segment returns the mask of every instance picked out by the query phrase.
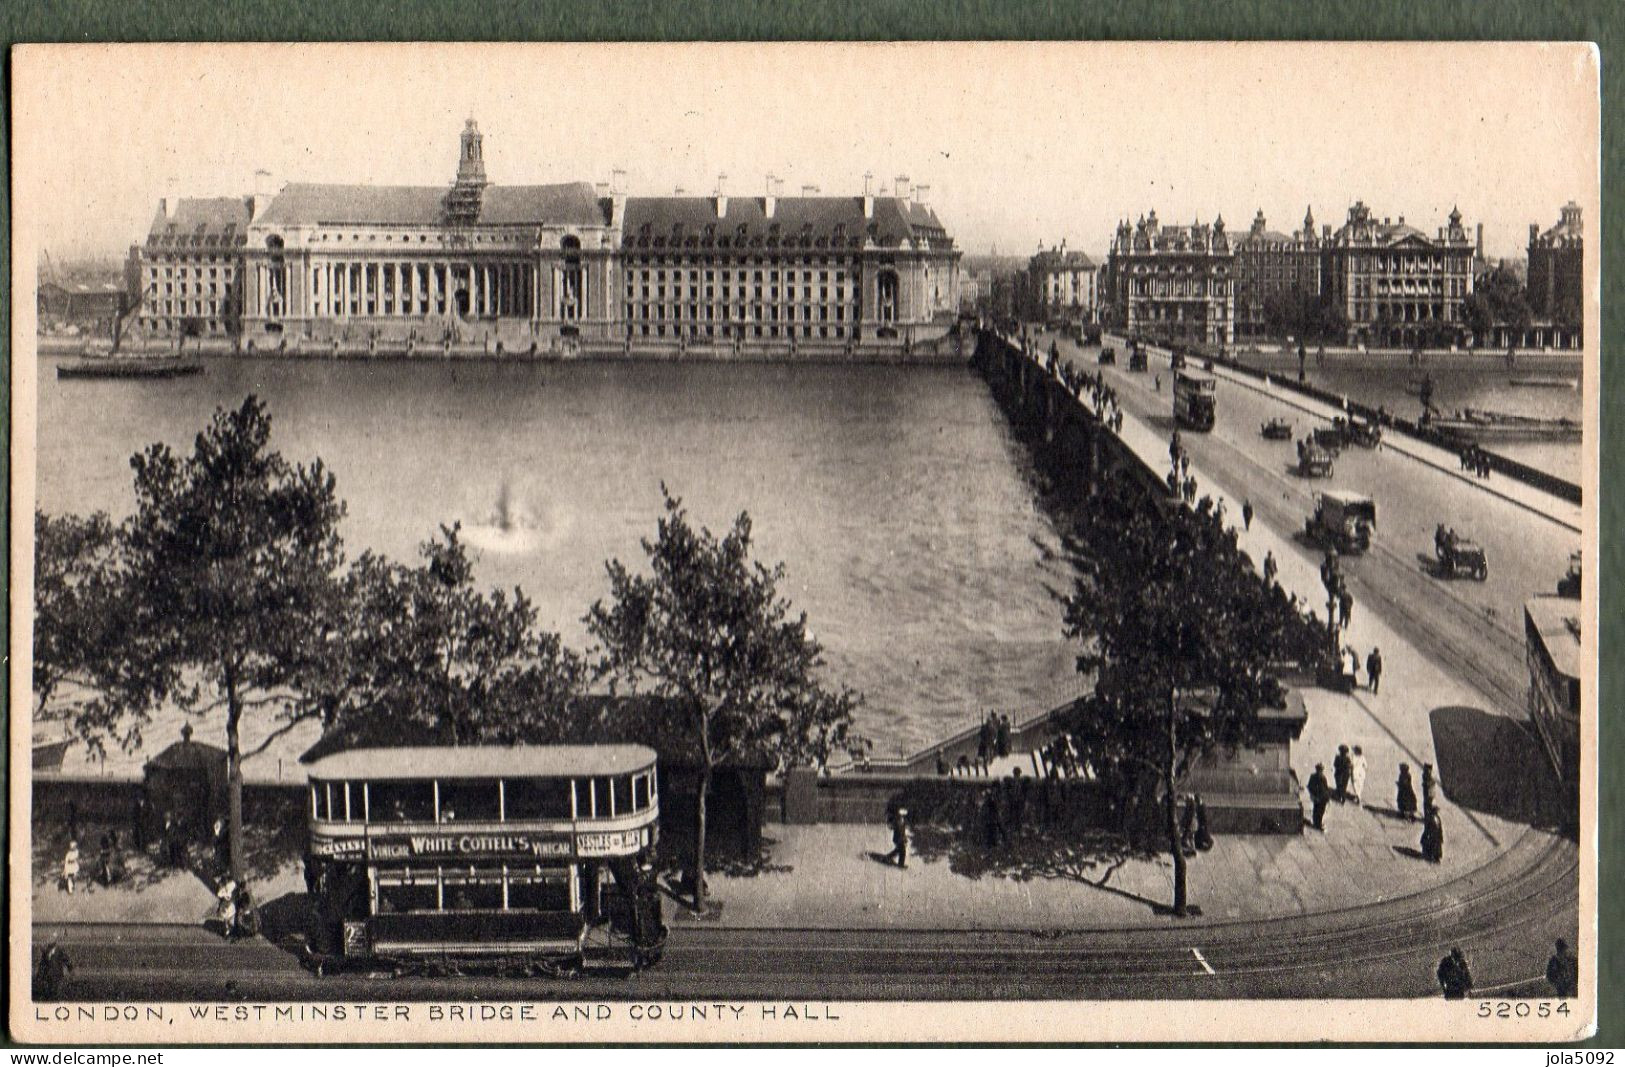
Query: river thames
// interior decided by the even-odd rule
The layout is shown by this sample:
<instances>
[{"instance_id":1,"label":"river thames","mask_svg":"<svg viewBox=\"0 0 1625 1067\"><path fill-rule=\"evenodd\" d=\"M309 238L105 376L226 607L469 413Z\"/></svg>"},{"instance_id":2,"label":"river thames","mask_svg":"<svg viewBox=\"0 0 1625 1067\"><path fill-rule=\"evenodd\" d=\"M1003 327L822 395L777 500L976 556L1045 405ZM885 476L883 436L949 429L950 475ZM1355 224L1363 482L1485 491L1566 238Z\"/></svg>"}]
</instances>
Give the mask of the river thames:
<instances>
[{"instance_id":1,"label":"river thames","mask_svg":"<svg viewBox=\"0 0 1625 1067\"><path fill-rule=\"evenodd\" d=\"M443 523L460 522L478 553L481 584L520 587L537 605L542 624L584 649L583 613L608 590L603 563L613 557L642 570L640 539L654 535L662 481L718 534L741 509L752 515L758 559L786 563L786 592L827 650L828 676L867 695L858 723L881 757L915 752L974 720L982 707L1033 713L1076 693L1075 650L1062 636L1060 599L1072 585L1057 535L1026 479L1027 460L981 381L969 368L675 363L500 364L496 363L215 361L201 377L158 382L58 381L50 358L39 363L38 506L51 513L131 510L130 455L155 440L185 452L214 409L259 394L273 415L272 446L297 463L320 457L334 473L349 512L342 531L351 558L367 547L405 561ZM160 722L146 732L155 745L173 741L176 723ZM113 753L108 763L138 766L136 756Z\"/></svg>"}]
</instances>

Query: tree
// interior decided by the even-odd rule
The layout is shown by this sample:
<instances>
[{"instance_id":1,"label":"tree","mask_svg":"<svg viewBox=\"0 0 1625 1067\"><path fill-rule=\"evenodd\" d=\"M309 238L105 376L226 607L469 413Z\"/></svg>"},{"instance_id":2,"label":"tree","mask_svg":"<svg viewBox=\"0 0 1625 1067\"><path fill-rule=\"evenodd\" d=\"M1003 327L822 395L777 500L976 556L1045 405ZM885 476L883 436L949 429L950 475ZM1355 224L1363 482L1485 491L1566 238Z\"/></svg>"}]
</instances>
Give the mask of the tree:
<instances>
[{"instance_id":1,"label":"tree","mask_svg":"<svg viewBox=\"0 0 1625 1067\"><path fill-rule=\"evenodd\" d=\"M817 678L824 665L822 647L808 632L805 615L791 615L791 604L777 592L785 573L782 563L770 569L751 558L751 519L743 512L720 540L706 528L695 529L681 503L662 486L664 509L655 541L642 540L652 573L635 575L616 559L605 564L611 588L609 601L595 601L585 619L592 637L602 645L598 674L665 698L657 705L673 717L670 730L691 746L699 768L691 873L695 909L705 910L706 795L716 768L731 758L754 751L774 754L782 766L824 763L834 751L864 746L851 729L852 715L861 698L849 689L828 690Z\"/></svg>"},{"instance_id":2,"label":"tree","mask_svg":"<svg viewBox=\"0 0 1625 1067\"><path fill-rule=\"evenodd\" d=\"M1178 820L1178 782L1196 757L1218 746L1246 743L1260 705L1279 703L1283 694L1267 667L1292 642L1290 631L1302 621L1265 588L1237 550L1233 531L1226 531L1209 508L1152 510L1122 481L1113 483L1085 523L1084 541L1093 552L1066 607L1067 635L1085 641L1078 669L1096 674L1093 694L1079 703L1063 723L1082 755L1097 768L1155 773L1164 799L1163 825L1174 868L1173 914L1187 915L1187 874Z\"/></svg>"},{"instance_id":3,"label":"tree","mask_svg":"<svg viewBox=\"0 0 1625 1067\"><path fill-rule=\"evenodd\" d=\"M1480 345L1489 338L1492 326L1505 325L1517 332L1527 328L1532 319L1532 311L1524 284L1510 267L1497 266L1477 279L1472 293L1467 296L1464 305L1464 317Z\"/></svg>"},{"instance_id":4,"label":"tree","mask_svg":"<svg viewBox=\"0 0 1625 1067\"><path fill-rule=\"evenodd\" d=\"M296 467L268 448L272 422L262 402L250 395L236 411L219 409L184 459L159 443L132 457L137 508L125 527L123 605L127 626L106 673L114 680L94 713L79 718L82 732L99 735L121 720L133 720L136 730L159 704L170 700L194 715L225 708L231 874L240 881L243 875L241 727L245 716L275 713L283 720L256 752L314 711L301 697L301 684L315 669L339 608L335 573L343 558L337 525L346 511L322 462Z\"/></svg>"},{"instance_id":5,"label":"tree","mask_svg":"<svg viewBox=\"0 0 1625 1067\"><path fill-rule=\"evenodd\" d=\"M91 693L101 689L100 673L119 628L115 590L118 580L118 531L105 512L98 512L86 518L70 515L55 517L36 511L32 676L36 716L43 716L65 688Z\"/></svg>"},{"instance_id":6,"label":"tree","mask_svg":"<svg viewBox=\"0 0 1625 1067\"><path fill-rule=\"evenodd\" d=\"M345 619L327 646L326 665L312 694L328 727L363 735L403 729L456 745L482 742L511 743L535 739L580 692L585 672L581 657L564 647L558 635L538 630L536 609L520 590L482 594L473 587L473 560L456 525L441 528L438 537L420 546L421 566L408 567L365 552L344 576Z\"/></svg>"}]
</instances>

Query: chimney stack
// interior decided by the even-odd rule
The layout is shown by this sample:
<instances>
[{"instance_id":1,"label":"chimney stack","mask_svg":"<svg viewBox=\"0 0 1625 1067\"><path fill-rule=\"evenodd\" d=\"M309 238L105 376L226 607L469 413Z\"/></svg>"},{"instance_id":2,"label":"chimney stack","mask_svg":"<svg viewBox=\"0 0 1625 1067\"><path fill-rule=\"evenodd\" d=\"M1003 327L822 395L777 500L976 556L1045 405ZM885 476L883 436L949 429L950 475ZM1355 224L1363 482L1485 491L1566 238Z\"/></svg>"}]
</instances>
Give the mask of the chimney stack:
<instances>
[{"instance_id":1,"label":"chimney stack","mask_svg":"<svg viewBox=\"0 0 1625 1067\"><path fill-rule=\"evenodd\" d=\"M609 183L605 181L599 181L594 183L594 187L595 195L601 199L608 195L609 187Z\"/></svg>"},{"instance_id":2,"label":"chimney stack","mask_svg":"<svg viewBox=\"0 0 1625 1067\"><path fill-rule=\"evenodd\" d=\"M801 195L804 197L810 197L818 195L820 191L819 186L812 184L803 184L801 188Z\"/></svg>"},{"instance_id":3,"label":"chimney stack","mask_svg":"<svg viewBox=\"0 0 1625 1067\"><path fill-rule=\"evenodd\" d=\"M907 175L898 175L895 180L895 194L899 199L909 199L909 184L910 180Z\"/></svg>"},{"instance_id":4,"label":"chimney stack","mask_svg":"<svg viewBox=\"0 0 1625 1067\"><path fill-rule=\"evenodd\" d=\"M873 176L872 172L865 171L864 177L864 191L862 199L863 217L867 219L873 219L874 199L871 191Z\"/></svg>"},{"instance_id":5,"label":"chimney stack","mask_svg":"<svg viewBox=\"0 0 1625 1067\"><path fill-rule=\"evenodd\" d=\"M1476 254L1478 258L1482 259L1484 255L1483 230L1483 223L1479 222L1476 226Z\"/></svg>"},{"instance_id":6,"label":"chimney stack","mask_svg":"<svg viewBox=\"0 0 1625 1067\"><path fill-rule=\"evenodd\" d=\"M625 178L627 173L624 169L616 167L612 169L610 184L610 192L611 196L624 195Z\"/></svg>"},{"instance_id":7,"label":"chimney stack","mask_svg":"<svg viewBox=\"0 0 1625 1067\"><path fill-rule=\"evenodd\" d=\"M766 194L764 198L764 216L769 219L775 218L779 179L775 175L769 174L766 177Z\"/></svg>"},{"instance_id":8,"label":"chimney stack","mask_svg":"<svg viewBox=\"0 0 1625 1067\"><path fill-rule=\"evenodd\" d=\"M173 177L165 180L163 197L161 199L161 205L165 218L171 221L175 219L178 209L179 198L177 194L177 183Z\"/></svg>"},{"instance_id":9,"label":"chimney stack","mask_svg":"<svg viewBox=\"0 0 1625 1067\"><path fill-rule=\"evenodd\" d=\"M928 205L928 196L930 188L929 184L917 184L914 188L914 198L916 203L923 207Z\"/></svg>"},{"instance_id":10,"label":"chimney stack","mask_svg":"<svg viewBox=\"0 0 1625 1067\"><path fill-rule=\"evenodd\" d=\"M727 174L719 173L717 179L715 198L716 213L718 218L726 217L728 205L728 198L726 188Z\"/></svg>"}]
</instances>

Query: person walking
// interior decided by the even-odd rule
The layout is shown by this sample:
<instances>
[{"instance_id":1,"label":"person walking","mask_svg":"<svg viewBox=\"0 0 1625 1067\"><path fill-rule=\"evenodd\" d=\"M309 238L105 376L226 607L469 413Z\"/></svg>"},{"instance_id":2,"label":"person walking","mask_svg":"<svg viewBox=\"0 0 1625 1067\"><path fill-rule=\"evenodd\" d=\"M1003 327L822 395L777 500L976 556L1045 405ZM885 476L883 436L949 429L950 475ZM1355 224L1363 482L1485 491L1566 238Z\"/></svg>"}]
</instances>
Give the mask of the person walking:
<instances>
[{"instance_id":1,"label":"person walking","mask_svg":"<svg viewBox=\"0 0 1625 1067\"><path fill-rule=\"evenodd\" d=\"M1348 745L1340 745L1337 754L1334 759L1333 770L1336 797L1340 803L1346 800L1353 769L1353 764Z\"/></svg>"},{"instance_id":2,"label":"person walking","mask_svg":"<svg viewBox=\"0 0 1625 1067\"><path fill-rule=\"evenodd\" d=\"M1201 797L1198 793L1194 798L1196 817L1195 844L1197 851L1202 852L1210 851L1214 845L1214 839L1209 829L1207 808Z\"/></svg>"},{"instance_id":3,"label":"person walking","mask_svg":"<svg viewBox=\"0 0 1625 1067\"><path fill-rule=\"evenodd\" d=\"M1368 766L1361 747L1357 745L1352 749L1350 784L1350 795L1357 806L1362 806L1363 789L1368 772Z\"/></svg>"},{"instance_id":4,"label":"person walking","mask_svg":"<svg viewBox=\"0 0 1625 1067\"><path fill-rule=\"evenodd\" d=\"M62 861L61 873L62 877L62 883L67 893L71 895L75 892L77 879L80 873L80 857L79 848L76 840L70 839Z\"/></svg>"},{"instance_id":5,"label":"person walking","mask_svg":"<svg viewBox=\"0 0 1625 1067\"><path fill-rule=\"evenodd\" d=\"M1437 969L1436 975L1445 999L1464 999L1472 992L1473 980L1466 960L1460 947L1454 947L1447 956L1442 958Z\"/></svg>"},{"instance_id":6,"label":"person walking","mask_svg":"<svg viewBox=\"0 0 1625 1067\"><path fill-rule=\"evenodd\" d=\"M1278 565L1272 552L1267 550L1263 565L1263 576L1266 586L1273 585L1278 577Z\"/></svg>"},{"instance_id":7,"label":"person walking","mask_svg":"<svg viewBox=\"0 0 1625 1067\"><path fill-rule=\"evenodd\" d=\"M1569 953L1566 941L1558 938L1555 943L1555 951L1548 961L1546 977L1556 996L1561 999L1569 999L1577 996L1578 986L1578 959Z\"/></svg>"},{"instance_id":8,"label":"person walking","mask_svg":"<svg viewBox=\"0 0 1625 1067\"><path fill-rule=\"evenodd\" d=\"M985 847L990 850L1006 843L1001 813L997 802L994 788L990 786L984 789L981 807L981 815L983 826Z\"/></svg>"},{"instance_id":9,"label":"person walking","mask_svg":"<svg viewBox=\"0 0 1625 1067\"><path fill-rule=\"evenodd\" d=\"M1312 825L1316 830L1324 832L1324 814L1331 795L1331 791L1326 779L1323 764L1317 764L1309 780L1307 787L1311 800L1312 814Z\"/></svg>"},{"instance_id":10,"label":"person walking","mask_svg":"<svg viewBox=\"0 0 1625 1067\"><path fill-rule=\"evenodd\" d=\"M907 823L907 808L899 807L894 812L890 820L892 833L893 848L887 856L888 861L895 860L900 869L906 869L907 865L908 840Z\"/></svg>"},{"instance_id":11,"label":"person walking","mask_svg":"<svg viewBox=\"0 0 1625 1067\"><path fill-rule=\"evenodd\" d=\"M1184 801L1181 818L1180 831L1181 850L1187 857L1195 855L1196 849L1195 843L1196 821L1196 804L1194 795L1187 795Z\"/></svg>"},{"instance_id":12,"label":"person walking","mask_svg":"<svg viewBox=\"0 0 1625 1067\"><path fill-rule=\"evenodd\" d=\"M1244 498L1242 509L1242 515L1244 523L1244 531L1250 531L1250 526L1254 515L1254 511L1249 498Z\"/></svg>"},{"instance_id":13,"label":"person walking","mask_svg":"<svg viewBox=\"0 0 1625 1067\"><path fill-rule=\"evenodd\" d=\"M992 713L988 713L984 718L979 732L978 749L978 773L986 776L994 748L994 729Z\"/></svg>"},{"instance_id":14,"label":"person walking","mask_svg":"<svg viewBox=\"0 0 1625 1067\"><path fill-rule=\"evenodd\" d=\"M1436 782L1432 763L1424 763L1422 768L1421 791L1422 811L1424 818L1436 808Z\"/></svg>"},{"instance_id":15,"label":"person walking","mask_svg":"<svg viewBox=\"0 0 1625 1067\"><path fill-rule=\"evenodd\" d=\"M1349 627L1352 613L1353 599L1351 594L1345 589L1339 594L1339 608L1340 628L1345 629ZM1359 667L1356 660L1356 672Z\"/></svg>"},{"instance_id":16,"label":"person walking","mask_svg":"<svg viewBox=\"0 0 1625 1067\"><path fill-rule=\"evenodd\" d=\"M1367 657L1366 666L1370 691L1375 694L1379 691L1380 679L1383 667L1383 663L1379 648L1375 647Z\"/></svg>"},{"instance_id":17,"label":"person walking","mask_svg":"<svg viewBox=\"0 0 1625 1067\"><path fill-rule=\"evenodd\" d=\"M1417 810L1417 797L1408 763L1401 763L1396 782L1396 808L1400 815L1408 821L1415 821Z\"/></svg>"},{"instance_id":18,"label":"person walking","mask_svg":"<svg viewBox=\"0 0 1625 1067\"><path fill-rule=\"evenodd\" d=\"M1424 859L1435 864L1441 863L1444 840L1444 834L1441 817L1437 809L1433 809L1426 814L1420 844Z\"/></svg>"},{"instance_id":19,"label":"person walking","mask_svg":"<svg viewBox=\"0 0 1625 1067\"><path fill-rule=\"evenodd\" d=\"M1000 758L1008 757L1011 753L1011 725L1008 713L999 716L996 728L996 751Z\"/></svg>"}]
</instances>

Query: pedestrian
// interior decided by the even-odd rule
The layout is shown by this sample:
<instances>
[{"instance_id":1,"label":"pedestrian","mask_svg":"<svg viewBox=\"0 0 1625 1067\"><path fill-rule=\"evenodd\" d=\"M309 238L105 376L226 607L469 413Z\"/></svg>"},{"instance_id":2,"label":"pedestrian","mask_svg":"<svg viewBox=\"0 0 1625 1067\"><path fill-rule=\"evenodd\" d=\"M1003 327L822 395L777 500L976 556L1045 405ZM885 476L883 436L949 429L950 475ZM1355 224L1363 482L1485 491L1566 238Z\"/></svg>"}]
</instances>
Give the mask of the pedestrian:
<instances>
[{"instance_id":1,"label":"pedestrian","mask_svg":"<svg viewBox=\"0 0 1625 1067\"><path fill-rule=\"evenodd\" d=\"M1436 808L1429 811L1425 816L1424 828L1421 837L1420 844L1423 857L1428 861L1435 864L1441 863L1444 840L1444 834L1440 814Z\"/></svg>"},{"instance_id":2,"label":"pedestrian","mask_svg":"<svg viewBox=\"0 0 1625 1067\"><path fill-rule=\"evenodd\" d=\"M1350 646L1346 646L1345 651L1349 658L1349 672L1351 685L1357 685L1357 678L1360 667L1360 659L1357 650Z\"/></svg>"},{"instance_id":3,"label":"pedestrian","mask_svg":"<svg viewBox=\"0 0 1625 1067\"><path fill-rule=\"evenodd\" d=\"M1187 857L1195 855L1196 804L1194 795L1186 795L1183 806L1180 825L1180 838L1181 850Z\"/></svg>"},{"instance_id":4,"label":"pedestrian","mask_svg":"<svg viewBox=\"0 0 1625 1067\"><path fill-rule=\"evenodd\" d=\"M1180 465L1182 473L1189 477L1190 459L1188 453L1182 452L1180 456Z\"/></svg>"},{"instance_id":5,"label":"pedestrian","mask_svg":"<svg viewBox=\"0 0 1625 1067\"><path fill-rule=\"evenodd\" d=\"M1207 809L1200 795L1198 793L1194 798L1196 813L1196 822L1195 843L1196 849L1200 852L1210 851L1214 845L1214 839L1209 829Z\"/></svg>"},{"instance_id":6,"label":"pedestrian","mask_svg":"<svg viewBox=\"0 0 1625 1067\"><path fill-rule=\"evenodd\" d=\"M236 919L236 911L237 885L234 879L228 877L220 886L217 891L216 917L223 926L223 936L230 939L234 930Z\"/></svg>"},{"instance_id":7,"label":"pedestrian","mask_svg":"<svg viewBox=\"0 0 1625 1067\"><path fill-rule=\"evenodd\" d=\"M1555 943L1555 950L1548 962L1545 976L1559 999L1568 999L1577 996L1578 986L1578 959L1569 953L1566 941L1558 938Z\"/></svg>"},{"instance_id":8,"label":"pedestrian","mask_svg":"<svg viewBox=\"0 0 1625 1067\"><path fill-rule=\"evenodd\" d=\"M969 756L965 754L961 754L958 758L957 765L957 775L963 777L969 777L972 773Z\"/></svg>"},{"instance_id":9,"label":"pedestrian","mask_svg":"<svg viewBox=\"0 0 1625 1067\"><path fill-rule=\"evenodd\" d=\"M936 772L938 776L947 777L950 773L950 768L943 749L937 748L935 755Z\"/></svg>"},{"instance_id":10,"label":"pedestrian","mask_svg":"<svg viewBox=\"0 0 1625 1067\"><path fill-rule=\"evenodd\" d=\"M1352 774L1353 765L1348 745L1339 745L1337 756L1334 759L1333 771L1336 797L1341 803L1347 798L1349 785Z\"/></svg>"},{"instance_id":11,"label":"pedestrian","mask_svg":"<svg viewBox=\"0 0 1625 1067\"><path fill-rule=\"evenodd\" d=\"M1339 606L1340 628L1346 629L1350 624L1353 602L1352 595L1345 589L1339 594ZM1355 673L1358 669L1358 664L1356 660Z\"/></svg>"},{"instance_id":12,"label":"pedestrian","mask_svg":"<svg viewBox=\"0 0 1625 1067\"><path fill-rule=\"evenodd\" d=\"M80 814L78 805L75 799L70 798L68 802L67 823L68 837L75 840L80 836Z\"/></svg>"},{"instance_id":13,"label":"pedestrian","mask_svg":"<svg viewBox=\"0 0 1625 1067\"><path fill-rule=\"evenodd\" d=\"M1312 806L1312 825L1316 830L1324 832L1324 815L1330 796L1330 790L1325 776L1323 764L1317 764L1307 786Z\"/></svg>"},{"instance_id":14,"label":"pedestrian","mask_svg":"<svg viewBox=\"0 0 1625 1067\"><path fill-rule=\"evenodd\" d=\"M1028 780L1023 777L1022 769L1018 766L1012 769L1011 775L1007 783L1008 795L1007 811L1008 815L1008 831L1013 836L1020 836L1025 830L1025 817L1027 813L1029 786Z\"/></svg>"},{"instance_id":15,"label":"pedestrian","mask_svg":"<svg viewBox=\"0 0 1625 1067\"><path fill-rule=\"evenodd\" d=\"M1273 585L1277 579L1278 573L1278 565L1273 555L1272 551L1267 551L1263 566L1263 574L1266 585Z\"/></svg>"},{"instance_id":16,"label":"pedestrian","mask_svg":"<svg viewBox=\"0 0 1625 1067\"><path fill-rule=\"evenodd\" d=\"M890 820L892 832L893 849L887 856L888 861L895 860L900 869L906 869L907 863L908 840L907 827L907 808L899 807L894 812Z\"/></svg>"},{"instance_id":17,"label":"pedestrian","mask_svg":"<svg viewBox=\"0 0 1625 1067\"><path fill-rule=\"evenodd\" d=\"M147 820L149 812L149 806L143 789L137 796L132 809L131 823L132 840L136 851L145 851L147 841L146 836Z\"/></svg>"},{"instance_id":18,"label":"pedestrian","mask_svg":"<svg viewBox=\"0 0 1625 1067\"><path fill-rule=\"evenodd\" d=\"M995 791L991 786L984 790L981 808L985 847L991 850L1004 844L1006 840L1003 825L1002 816L997 803Z\"/></svg>"},{"instance_id":19,"label":"pedestrian","mask_svg":"<svg viewBox=\"0 0 1625 1067\"><path fill-rule=\"evenodd\" d=\"M1154 375L1154 385L1155 391L1160 393L1160 375Z\"/></svg>"},{"instance_id":20,"label":"pedestrian","mask_svg":"<svg viewBox=\"0 0 1625 1067\"><path fill-rule=\"evenodd\" d=\"M1422 790L1422 811L1425 818L1436 806L1436 782L1432 763L1423 763L1421 786Z\"/></svg>"},{"instance_id":21,"label":"pedestrian","mask_svg":"<svg viewBox=\"0 0 1625 1067\"><path fill-rule=\"evenodd\" d=\"M107 886L112 884L112 846L111 839L108 834L103 833L99 841L99 850L96 869L96 878L102 885Z\"/></svg>"},{"instance_id":22,"label":"pedestrian","mask_svg":"<svg viewBox=\"0 0 1625 1067\"><path fill-rule=\"evenodd\" d=\"M76 882L80 873L80 859L79 848L76 840L70 839L62 861L62 883L67 893L71 895L75 892Z\"/></svg>"},{"instance_id":23,"label":"pedestrian","mask_svg":"<svg viewBox=\"0 0 1625 1067\"><path fill-rule=\"evenodd\" d=\"M1440 962L1437 971L1437 978L1445 999L1465 999L1472 990L1473 982L1469 967L1461 949L1455 946Z\"/></svg>"},{"instance_id":24,"label":"pedestrian","mask_svg":"<svg viewBox=\"0 0 1625 1067\"><path fill-rule=\"evenodd\" d=\"M978 773L985 775L994 750L994 736L995 732L992 713L988 713L984 718L979 732L978 749Z\"/></svg>"},{"instance_id":25,"label":"pedestrian","mask_svg":"<svg viewBox=\"0 0 1625 1067\"><path fill-rule=\"evenodd\" d=\"M1378 693L1383 663L1379 648L1374 647L1372 651L1367 658L1366 665L1370 690L1373 694Z\"/></svg>"},{"instance_id":26,"label":"pedestrian","mask_svg":"<svg viewBox=\"0 0 1625 1067\"><path fill-rule=\"evenodd\" d=\"M996 729L996 750L999 757L1004 758L1011 754L1011 724L1008 714L1000 715Z\"/></svg>"},{"instance_id":27,"label":"pedestrian","mask_svg":"<svg viewBox=\"0 0 1625 1067\"><path fill-rule=\"evenodd\" d=\"M1363 787L1368 773L1368 766L1361 747L1357 745L1353 747L1350 783L1350 795L1357 806L1362 806Z\"/></svg>"},{"instance_id":28,"label":"pedestrian","mask_svg":"<svg viewBox=\"0 0 1625 1067\"><path fill-rule=\"evenodd\" d=\"M1250 498L1244 498L1242 509L1242 515L1244 522L1244 530L1249 532L1254 513L1253 507L1250 502Z\"/></svg>"},{"instance_id":29,"label":"pedestrian","mask_svg":"<svg viewBox=\"0 0 1625 1067\"><path fill-rule=\"evenodd\" d=\"M1396 781L1396 807L1400 815L1408 821L1414 821L1417 810L1417 798L1408 764L1402 763L1399 768L1398 777Z\"/></svg>"},{"instance_id":30,"label":"pedestrian","mask_svg":"<svg viewBox=\"0 0 1625 1067\"><path fill-rule=\"evenodd\" d=\"M1193 475L1186 478L1184 485L1184 493L1187 504L1193 504L1197 493L1197 482Z\"/></svg>"},{"instance_id":31,"label":"pedestrian","mask_svg":"<svg viewBox=\"0 0 1625 1067\"><path fill-rule=\"evenodd\" d=\"M234 919L231 935L233 941L243 938L251 938L258 935L260 927L257 909L251 890L246 883L238 886L233 900L234 910Z\"/></svg>"}]
</instances>

